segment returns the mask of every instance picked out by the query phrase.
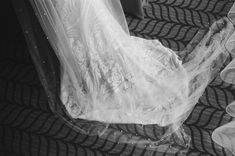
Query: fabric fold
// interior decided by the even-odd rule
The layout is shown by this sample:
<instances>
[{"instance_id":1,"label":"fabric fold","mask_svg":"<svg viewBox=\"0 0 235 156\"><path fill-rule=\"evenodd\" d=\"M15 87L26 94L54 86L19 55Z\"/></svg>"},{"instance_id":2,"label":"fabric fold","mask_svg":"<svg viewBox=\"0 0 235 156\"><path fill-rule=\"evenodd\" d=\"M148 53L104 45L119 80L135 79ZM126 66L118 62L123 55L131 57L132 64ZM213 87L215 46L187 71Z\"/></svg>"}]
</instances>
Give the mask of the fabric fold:
<instances>
[{"instance_id":1,"label":"fabric fold","mask_svg":"<svg viewBox=\"0 0 235 156\"><path fill-rule=\"evenodd\" d=\"M233 120L233 121L215 129L212 134L212 140L221 146L229 150L235 155L235 120ZM234 55L235 57L235 34L233 31L233 33L230 37L225 45L225 47L227 50L232 56L233 60L224 68L220 74L221 79L227 83L231 84L235 84L235 60ZM232 117L235 117L235 101L231 102L226 108L226 112ZM231 8L227 16L233 25L235 25L235 3Z\"/></svg>"}]
</instances>

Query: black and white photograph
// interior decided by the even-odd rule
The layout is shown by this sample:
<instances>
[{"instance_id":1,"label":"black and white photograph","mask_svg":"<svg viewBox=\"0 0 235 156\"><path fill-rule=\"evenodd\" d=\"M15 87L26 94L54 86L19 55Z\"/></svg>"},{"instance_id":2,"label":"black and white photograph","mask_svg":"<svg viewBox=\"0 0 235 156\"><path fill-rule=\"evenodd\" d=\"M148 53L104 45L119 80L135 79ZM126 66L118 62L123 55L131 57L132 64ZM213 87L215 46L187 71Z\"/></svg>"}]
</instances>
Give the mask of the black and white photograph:
<instances>
[{"instance_id":1,"label":"black and white photograph","mask_svg":"<svg viewBox=\"0 0 235 156\"><path fill-rule=\"evenodd\" d=\"M9 0L1 5L1 21L2 26L0 60L0 156L235 156L235 0Z\"/></svg>"}]
</instances>

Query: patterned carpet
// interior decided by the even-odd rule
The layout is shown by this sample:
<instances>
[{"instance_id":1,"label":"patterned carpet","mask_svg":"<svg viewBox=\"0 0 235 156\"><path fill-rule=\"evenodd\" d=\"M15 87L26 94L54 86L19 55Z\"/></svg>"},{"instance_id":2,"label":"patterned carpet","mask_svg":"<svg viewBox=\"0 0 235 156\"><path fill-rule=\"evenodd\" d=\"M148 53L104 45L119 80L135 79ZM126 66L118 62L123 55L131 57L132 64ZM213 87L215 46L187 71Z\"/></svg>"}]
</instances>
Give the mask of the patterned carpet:
<instances>
[{"instance_id":1,"label":"patterned carpet","mask_svg":"<svg viewBox=\"0 0 235 156\"><path fill-rule=\"evenodd\" d=\"M65 124L63 120L53 114L49 107L45 93L39 79L28 51L26 43L12 6L8 3L5 20L7 23L5 30L9 30L7 36L2 40L0 58L0 144L0 155L13 156L17 155L28 156L34 156L38 155L43 156L49 155L70 156L81 156L86 155L90 156L97 155L143 155L145 156L172 155L167 153L159 153L150 148L140 148L136 146L128 144L116 143L102 139L96 136L91 137L78 133ZM211 24L216 20L226 15L234 1L224 0L150 0L150 5L145 10L145 19L141 20L128 15L126 16L131 34L137 36L149 39L158 39L165 45L177 51L182 51L198 31L207 31ZM191 146L186 155L193 156L201 155L208 156L228 156L232 155L230 152L214 143L211 139L212 132L215 128L232 120L230 116L226 114L225 108L229 103L235 99L235 86L230 85L223 82L217 76L208 87L191 114L184 124L185 131L192 137ZM125 132L125 134L137 134L154 140L157 132L154 126L120 125L112 125L111 128ZM177 152L173 155L183 155Z\"/></svg>"}]
</instances>

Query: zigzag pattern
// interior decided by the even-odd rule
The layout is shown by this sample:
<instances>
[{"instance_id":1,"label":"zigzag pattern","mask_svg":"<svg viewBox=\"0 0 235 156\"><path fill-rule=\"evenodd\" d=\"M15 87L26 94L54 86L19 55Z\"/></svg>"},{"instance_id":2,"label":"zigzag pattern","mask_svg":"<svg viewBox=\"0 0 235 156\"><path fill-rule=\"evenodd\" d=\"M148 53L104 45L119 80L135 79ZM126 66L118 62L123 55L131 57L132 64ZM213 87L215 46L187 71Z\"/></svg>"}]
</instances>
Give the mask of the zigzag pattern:
<instances>
[{"instance_id":1,"label":"zigzag pattern","mask_svg":"<svg viewBox=\"0 0 235 156\"><path fill-rule=\"evenodd\" d=\"M137 19L131 16L127 15L128 24L130 31L132 35L137 36L144 38L151 39L157 39L161 41L164 45L176 51L183 50L185 47L192 39L199 30L200 29L208 29L213 22L217 20L226 15L229 9L234 2L230 0L149 0L149 6L145 8L145 19L143 20Z\"/></svg>"},{"instance_id":2,"label":"zigzag pattern","mask_svg":"<svg viewBox=\"0 0 235 156\"><path fill-rule=\"evenodd\" d=\"M155 155L185 155L179 151L173 151L174 154L170 154L168 149L158 152L153 148L148 146L144 147L138 146L141 139L159 140L158 136L162 134L165 129L152 125L145 126L130 124L112 124L102 137L85 135L75 131L60 118L54 115L51 111L48 104L47 99L29 55L23 36L18 27L16 32L12 32L12 36L7 39L0 58L0 116L0 155L26 155L33 156L40 155L44 156L49 155L68 155L81 156L85 155L90 156L95 155L142 155L146 156ZM127 14L127 19L131 34L149 39L159 39L166 46L170 47L175 50L182 50L191 40L194 35L200 30L207 30L214 21L226 15L233 2L226 0L149 0L150 5L145 10L145 20L139 20ZM235 86L224 83L219 77L216 77L207 88L204 94L184 124L185 131L190 135L192 139L190 148L186 155L190 156L201 155L226 156L232 153L212 142L211 137L211 133L215 128L232 120L230 116L225 113L225 108L229 103L235 99ZM124 144L123 142L130 138L137 140L134 144ZM12 14L12 19L17 18ZM98 130L93 128L91 131ZM86 127L86 124L80 124ZM18 23L13 24L18 25Z\"/></svg>"}]
</instances>

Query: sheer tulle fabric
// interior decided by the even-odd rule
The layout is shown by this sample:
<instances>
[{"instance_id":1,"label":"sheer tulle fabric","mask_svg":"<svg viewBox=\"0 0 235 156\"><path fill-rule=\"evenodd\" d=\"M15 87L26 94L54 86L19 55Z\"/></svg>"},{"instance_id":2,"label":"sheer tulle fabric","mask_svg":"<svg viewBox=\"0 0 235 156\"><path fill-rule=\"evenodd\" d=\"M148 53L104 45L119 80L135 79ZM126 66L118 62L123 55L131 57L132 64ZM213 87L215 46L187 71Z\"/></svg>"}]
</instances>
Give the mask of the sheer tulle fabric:
<instances>
[{"instance_id":1,"label":"sheer tulle fabric","mask_svg":"<svg viewBox=\"0 0 235 156\"><path fill-rule=\"evenodd\" d=\"M74 118L81 118L91 120L96 120L109 123L130 123L153 124L157 123L163 125L167 125L177 122L172 120L175 120L185 112L175 114L175 109L181 110L187 106L188 84L186 72L181 63L174 52L164 47L157 41L149 41L142 39L129 36L126 24L120 26L119 22L124 20L116 20L115 14L108 9L111 6L116 6L116 4L106 4L105 1L77 1L72 0L68 1L38 1L40 7L43 6L45 16L49 15L49 21L46 21L42 18L44 25L50 24L54 31L48 30L48 37L53 43L63 68L62 81L62 92L61 96L62 100L70 114ZM121 9L117 9L120 13L119 17L123 14Z\"/></svg>"},{"instance_id":2,"label":"sheer tulle fabric","mask_svg":"<svg viewBox=\"0 0 235 156\"><path fill-rule=\"evenodd\" d=\"M109 0L54 0L50 1L42 0L33 0L31 1L40 22L61 64L61 90L60 97L68 115L73 119L83 119L89 121L96 121L107 124L117 123L128 124L140 124L144 125L155 124L161 127L167 127L165 133L161 135L160 141L149 141L143 140L143 144L151 144L155 147L159 147L165 149L176 140L182 144L188 145L189 140L187 136L180 127L182 123L187 117L202 94L207 85L221 66L227 55L224 45L233 30L232 24L225 18L212 26L223 25L218 34L212 28L201 42L184 60L184 64L173 51L165 47L158 40L147 40L140 38L130 36L121 6L119 1ZM135 143L138 139L134 137L123 140L129 143ZM100 137L105 135L103 131L99 133ZM162 143L168 145L162 147ZM167 137L168 143L164 141ZM173 140L171 136L176 136Z\"/></svg>"},{"instance_id":3,"label":"sheer tulle fabric","mask_svg":"<svg viewBox=\"0 0 235 156\"><path fill-rule=\"evenodd\" d=\"M213 135L212 133L212 138L215 142L224 147L228 149L235 155L235 121L233 121L220 127L214 130ZM226 82L231 84L235 84L235 59L234 59L223 69L223 70L220 75L222 80ZM233 58L234 58L235 55L235 33L233 33L230 37L225 46L231 54ZM226 109L227 113L234 118L235 116L235 101L234 101L228 105ZM228 17L233 24L235 25L235 5L233 5L233 6L228 14Z\"/></svg>"}]
</instances>

